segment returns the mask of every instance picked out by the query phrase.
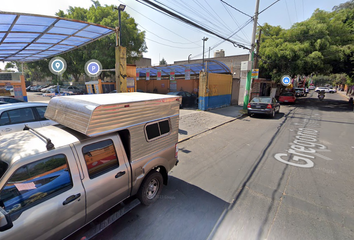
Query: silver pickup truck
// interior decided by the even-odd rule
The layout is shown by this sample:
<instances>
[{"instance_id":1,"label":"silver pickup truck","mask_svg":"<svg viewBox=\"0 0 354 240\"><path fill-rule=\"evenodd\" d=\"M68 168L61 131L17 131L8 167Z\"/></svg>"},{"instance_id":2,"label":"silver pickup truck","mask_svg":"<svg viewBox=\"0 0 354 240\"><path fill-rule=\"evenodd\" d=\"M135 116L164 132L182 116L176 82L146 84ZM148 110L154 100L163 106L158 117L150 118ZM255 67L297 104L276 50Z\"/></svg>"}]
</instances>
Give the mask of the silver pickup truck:
<instances>
[{"instance_id":1,"label":"silver pickup truck","mask_svg":"<svg viewBox=\"0 0 354 240\"><path fill-rule=\"evenodd\" d=\"M149 205L159 197L162 187L168 180L168 173L177 163L178 126L180 97L176 96L141 93L120 93L61 97L52 98L44 116L61 124L34 129L27 128L23 131L2 136L0 142L0 239L61 239L68 236L127 198L136 195L143 205Z\"/></svg>"}]
</instances>

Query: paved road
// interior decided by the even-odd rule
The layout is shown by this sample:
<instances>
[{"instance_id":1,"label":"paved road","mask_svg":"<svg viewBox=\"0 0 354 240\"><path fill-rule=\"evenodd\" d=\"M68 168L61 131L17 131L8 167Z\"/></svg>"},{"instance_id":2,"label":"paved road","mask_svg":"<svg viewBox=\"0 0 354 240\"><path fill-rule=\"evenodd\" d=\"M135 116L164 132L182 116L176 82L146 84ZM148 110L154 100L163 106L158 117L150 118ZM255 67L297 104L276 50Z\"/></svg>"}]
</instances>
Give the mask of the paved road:
<instances>
[{"instance_id":1,"label":"paved road","mask_svg":"<svg viewBox=\"0 0 354 240\"><path fill-rule=\"evenodd\" d=\"M148 207L138 206L109 227L95 239L213 239L354 239L354 215L353 160L354 146L353 137L354 113L347 110L347 100L338 94L328 94L323 102L319 102L316 95L311 94L294 105L282 105L280 114L274 119L262 117L246 117L222 126L179 144L179 154L180 164L170 173L170 183L163 191L159 201Z\"/></svg>"}]
</instances>

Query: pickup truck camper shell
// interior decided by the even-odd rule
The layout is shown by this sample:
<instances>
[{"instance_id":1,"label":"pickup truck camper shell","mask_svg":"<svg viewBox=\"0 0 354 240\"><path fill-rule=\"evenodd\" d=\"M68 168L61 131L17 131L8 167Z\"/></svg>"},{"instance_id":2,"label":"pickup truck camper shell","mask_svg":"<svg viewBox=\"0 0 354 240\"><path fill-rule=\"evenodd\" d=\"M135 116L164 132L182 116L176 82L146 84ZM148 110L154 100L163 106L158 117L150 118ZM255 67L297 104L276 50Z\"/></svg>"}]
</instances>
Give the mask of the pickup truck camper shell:
<instances>
[{"instance_id":1,"label":"pickup truck camper shell","mask_svg":"<svg viewBox=\"0 0 354 240\"><path fill-rule=\"evenodd\" d=\"M91 137L113 132L146 122L163 118L167 116L178 116L181 97L168 95L141 93L133 92L135 93L120 93L89 95L66 96L53 98L48 105L45 117Z\"/></svg>"}]
</instances>

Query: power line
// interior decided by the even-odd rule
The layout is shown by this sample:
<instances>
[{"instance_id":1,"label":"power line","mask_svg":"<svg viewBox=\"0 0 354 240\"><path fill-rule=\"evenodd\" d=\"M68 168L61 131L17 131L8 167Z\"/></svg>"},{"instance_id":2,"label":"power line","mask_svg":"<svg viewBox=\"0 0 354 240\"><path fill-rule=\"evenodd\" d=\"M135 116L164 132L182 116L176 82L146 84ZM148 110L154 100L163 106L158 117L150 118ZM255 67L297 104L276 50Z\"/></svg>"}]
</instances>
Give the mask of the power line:
<instances>
[{"instance_id":1,"label":"power line","mask_svg":"<svg viewBox=\"0 0 354 240\"><path fill-rule=\"evenodd\" d=\"M197 24L187 19L180 16L175 13L160 6L148 0L136 0L141 3L141 1L145 2L148 4L150 4L152 9L158 9L161 11L163 11L172 17L189 25L193 26L202 30L208 33L216 36L226 41L230 42L235 46L245 49L249 50L251 49L247 47L229 39L208 29Z\"/></svg>"},{"instance_id":2,"label":"power line","mask_svg":"<svg viewBox=\"0 0 354 240\"><path fill-rule=\"evenodd\" d=\"M167 28L163 26L155 21L146 16L141 13L130 7L128 7L137 13L143 16L153 22L165 29L182 38L192 43L198 45L194 42L192 42L188 39Z\"/></svg>"},{"instance_id":3,"label":"power line","mask_svg":"<svg viewBox=\"0 0 354 240\"><path fill-rule=\"evenodd\" d=\"M270 5L264 9L260 12L258 13L260 14L272 6L276 3L280 1L281 0L278 0L274 2Z\"/></svg>"},{"instance_id":4,"label":"power line","mask_svg":"<svg viewBox=\"0 0 354 240\"><path fill-rule=\"evenodd\" d=\"M253 16L251 16L246 13L245 13L242 11L232 6L226 2L222 0L219 0L230 7L243 14L251 18L253 18Z\"/></svg>"},{"instance_id":5,"label":"power line","mask_svg":"<svg viewBox=\"0 0 354 240\"><path fill-rule=\"evenodd\" d=\"M174 48L183 49L197 49L201 47L181 47L173 46L158 42L154 40L147 38L146 39L148 40L162 45Z\"/></svg>"}]
</instances>

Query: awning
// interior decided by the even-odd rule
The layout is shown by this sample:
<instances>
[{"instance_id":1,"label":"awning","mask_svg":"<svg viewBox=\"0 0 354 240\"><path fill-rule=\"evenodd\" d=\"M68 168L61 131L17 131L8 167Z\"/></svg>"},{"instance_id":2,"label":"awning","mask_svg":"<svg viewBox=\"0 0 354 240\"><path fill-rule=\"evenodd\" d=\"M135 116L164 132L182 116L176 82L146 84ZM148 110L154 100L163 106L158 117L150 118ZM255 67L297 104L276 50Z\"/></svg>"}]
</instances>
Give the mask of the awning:
<instances>
[{"instance_id":1,"label":"awning","mask_svg":"<svg viewBox=\"0 0 354 240\"><path fill-rule=\"evenodd\" d=\"M30 14L16 13L0 12L0 61L9 61L30 62L52 57L70 51L99 39L115 32L115 29L101 25L75 20L66 19L58 17L44 16Z\"/></svg>"},{"instance_id":2,"label":"awning","mask_svg":"<svg viewBox=\"0 0 354 240\"><path fill-rule=\"evenodd\" d=\"M158 66L154 67L154 66L143 68L137 68L140 77L144 77L146 76L146 72L149 71L150 72L150 76L153 77L157 76L157 72L161 70L161 76L169 76L171 71L175 71L175 76L180 76L185 74L186 69L189 69L191 75L195 74L199 74L199 73L204 67L202 63L196 63L192 64L173 65L163 66ZM219 61L215 60L206 59L205 62L205 71L212 73L227 74L231 74L229 67L225 64Z\"/></svg>"}]
</instances>

